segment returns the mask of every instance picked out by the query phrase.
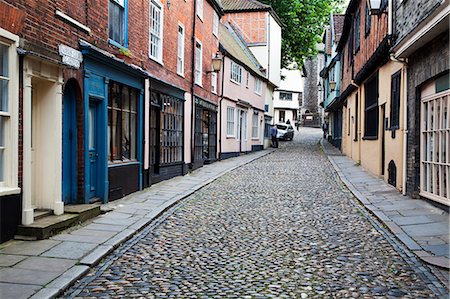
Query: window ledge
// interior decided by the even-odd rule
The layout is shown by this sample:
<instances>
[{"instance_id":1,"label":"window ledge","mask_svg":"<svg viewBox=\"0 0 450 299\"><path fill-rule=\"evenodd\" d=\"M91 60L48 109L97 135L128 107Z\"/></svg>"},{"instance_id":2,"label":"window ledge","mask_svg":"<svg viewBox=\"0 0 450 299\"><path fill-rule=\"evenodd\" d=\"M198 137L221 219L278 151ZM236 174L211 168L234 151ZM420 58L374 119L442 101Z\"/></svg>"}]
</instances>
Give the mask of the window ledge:
<instances>
[{"instance_id":1,"label":"window ledge","mask_svg":"<svg viewBox=\"0 0 450 299\"><path fill-rule=\"evenodd\" d=\"M237 137L233 136L226 136L227 139L234 139Z\"/></svg>"},{"instance_id":2,"label":"window ledge","mask_svg":"<svg viewBox=\"0 0 450 299\"><path fill-rule=\"evenodd\" d=\"M0 196L4 196L9 195L18 194L22 191L20 190L22 189L18 188L4 187L0 187Z\"/></svg>"},{"instance_id":3,"label":"window ledge","mask_svg":"<svg viewBox=\"0 0 450 299\"><path fill-rule=\"evenodd\" d=\"M230 79L231 82L237 85L241 86L241 83L238 82L232 79Z\"/></svg>"},{"instance_id":4,"label":"window ledge","mask_svg":"<svg viewBox=\"0 0 450 299\"><path fill-rule=\"evenodd\" d=\"M162 60L163 59L157 59L157 58L150 55L149 54L149 59L161 65L162 66L164 66L164 64Z\"/></svg>"},{"instance_id":5,"label":"window ledge","mask_svg":"<svg viewBox=\"0 0 450 299\"><path fill-rule=\"evenodd\" d=\"M364 140L378 140L378 136L365 136L361 139Z\"/></svg>"},{"instance_id":6,"label":"window ledge","mask_svg":"<svg viewBox=\"0 0 450 299\"><path fill-rule=\"evenodd\" d=\"M109 38L108 39L108 44L109 44L120 49L122 48L127 49L128 49L128 47L124 46L117 42Z\"/></svg>"}]
</instances>

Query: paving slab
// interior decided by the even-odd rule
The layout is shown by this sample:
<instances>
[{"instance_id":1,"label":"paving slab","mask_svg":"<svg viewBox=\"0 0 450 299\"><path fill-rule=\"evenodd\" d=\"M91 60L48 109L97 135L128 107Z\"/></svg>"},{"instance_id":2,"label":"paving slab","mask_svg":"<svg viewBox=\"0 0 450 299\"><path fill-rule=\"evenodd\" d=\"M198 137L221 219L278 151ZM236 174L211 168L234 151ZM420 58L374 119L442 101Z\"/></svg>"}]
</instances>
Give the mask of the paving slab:
<instances>
[{"instance_id":1,"label":"paving slab","mask_svg":"<svg viewBox=\"0 0 450 299\"><path fill-rule=\"evenodd\" d=\"M28 257L26 256L15 255L1 254L0 257L0 267L9 267L13 266Z\"/></svg>"},{"instance_id":2,"label":"paving slab","mask_svg":"<svg viewBox=\"0 0 450 299\"><path fill-rule=\"evenodd\" d=\"M62 272L51 271L33 270L28 269L8 268L0 268L0 282L9 283L21 284L42 285L40 286L47 284L58 276L62 274Z\"/></svg>"},{"instance_id":3,"label":"paving slab","mask_svg":"<svg viewBox=\"0 0 450 299\"><path fill-rule=\"evenodd\" d=\"M28 257L28 258L14 266L14 268L23 269L56 272L63 272L74 265L76 261L67 259L54 258L38 257Z\"/></svg>"},{"instance_id":4,"label":"paving slab","mask_svg":"<svg viewBox=\"0 0 450 299\"><path fill-rule=\"evenodd\" d=\"M97 244L93 243L68 242L65 241L60 244L56 246L42 254L42 256L51 257L71 259L75 259L76 260L81 258L97 247Z\"/></svg>"},{"instance_id":5,"label":"paving slab","mask_svg":"<svg viewBox=\"0 0 450 299\"><path fill-rule=\"evenodd\" d=\"M12 283L1 283L0 281L0 296L1 298L10 299L8 298L15 299L26 299L28 298L41 288L41 286L37 285L16 284Z\"/></svg>"},{"instance_id":6,"label":"paving slab","mask_svg":"<svg viewBox=\"0 0 450 299\"><path fill-rule=\"evenodd\" d=\"M8 246L0 250L0 254L7 254L22 255L37 256L57 245L61 243L60 241L50 240L40 240L38 241L15 241L11 242Z\"/></svg>"}]
</instances>

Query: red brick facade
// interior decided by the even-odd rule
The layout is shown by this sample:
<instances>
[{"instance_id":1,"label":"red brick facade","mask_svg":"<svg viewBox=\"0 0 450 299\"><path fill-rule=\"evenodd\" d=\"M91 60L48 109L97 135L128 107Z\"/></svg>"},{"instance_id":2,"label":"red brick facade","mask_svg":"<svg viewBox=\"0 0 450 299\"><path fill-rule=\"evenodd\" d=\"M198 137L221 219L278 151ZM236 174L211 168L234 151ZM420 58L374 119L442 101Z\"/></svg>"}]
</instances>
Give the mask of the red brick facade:
<instances>
[{"instance_id":1,"label":"red brick facade","mask_svg":"<svg viewBox=\"0 0 450 299\"><path fill-rule=\"evenodd\" d=\"M246 12L228 13L224 16L223 20L228 22L234 26L237 26L243 37L248 44L263 44L267 43L267 18L268 12L264 11L249 11L251 12Z\"/></svg>"}]
</instances>

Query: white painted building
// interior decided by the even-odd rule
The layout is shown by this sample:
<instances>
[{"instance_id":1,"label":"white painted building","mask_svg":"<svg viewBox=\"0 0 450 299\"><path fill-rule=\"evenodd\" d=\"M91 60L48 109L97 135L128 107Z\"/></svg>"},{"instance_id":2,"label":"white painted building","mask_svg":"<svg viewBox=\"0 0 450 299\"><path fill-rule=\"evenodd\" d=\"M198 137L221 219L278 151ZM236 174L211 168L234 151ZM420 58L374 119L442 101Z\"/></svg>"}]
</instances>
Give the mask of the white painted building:
<instances>
[{"instance_id":1,"label":"white painted building","mask_svg":"<svg viewBox=\"0 0 450 299\"><path fill-rule=\"evenodd\" d=\"M282 79L279 87L274 93L274 122L279 123L290 122L294 127L299 118L299 111L303 104L303 94L304 84L301 70L299 70L294 63L290 69L282 69L281 72Z\"/></svg>"}]
</instances>

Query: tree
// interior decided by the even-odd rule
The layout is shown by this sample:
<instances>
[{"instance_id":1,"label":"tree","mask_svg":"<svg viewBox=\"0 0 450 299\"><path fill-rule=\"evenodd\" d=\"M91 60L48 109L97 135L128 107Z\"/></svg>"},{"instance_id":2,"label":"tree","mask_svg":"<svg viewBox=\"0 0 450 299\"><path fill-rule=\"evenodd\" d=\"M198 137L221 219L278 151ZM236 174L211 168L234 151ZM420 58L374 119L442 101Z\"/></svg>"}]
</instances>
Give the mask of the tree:
<instances>
[{"instance_id":1,"label":"tree","mask_svg":"<svg viewBox=\"0 0 450 299\"><path fill-rule=\"evenodd\" d=\"M346 0L260 0L261 2L271 5L283 23L282 34L282 67L286 67L295 61L299 66L303 65L304 60L313 57L317 52L317 44L321 42L321 38L325 25L328 23L330 14L333 9L339 7Z\"/></svg>"}]
</instances>

